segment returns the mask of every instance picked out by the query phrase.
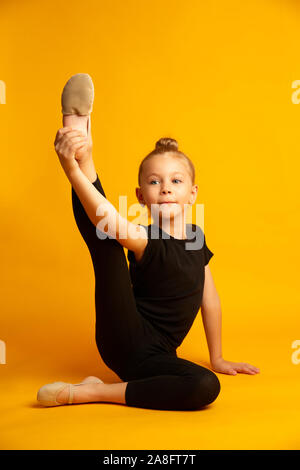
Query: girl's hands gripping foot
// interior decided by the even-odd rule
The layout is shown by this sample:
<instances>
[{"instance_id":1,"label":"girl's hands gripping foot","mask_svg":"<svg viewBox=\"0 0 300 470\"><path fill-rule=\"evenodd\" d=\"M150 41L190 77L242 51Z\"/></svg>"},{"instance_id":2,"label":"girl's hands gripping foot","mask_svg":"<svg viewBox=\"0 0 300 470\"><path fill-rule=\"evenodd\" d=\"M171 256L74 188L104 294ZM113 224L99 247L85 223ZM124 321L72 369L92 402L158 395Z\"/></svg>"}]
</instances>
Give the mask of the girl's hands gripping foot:
<instances>
[{"instance_id":1,"label":"girl's hands gripping foot","mask_svg":"<svg viewBox=\"0 0 300 470\"><path fill-rule=\"evenodd\" d=\"M92 161L92 141L90 133L87 138L84 133L84 132L79 130L79 131L83 137L86 137L86 138L85 142L83 146L78 149L77 150L75 154L75 158L78 163L80 168L84 168L85 165Z\"/></svg>"},{"instance_id":2,"label":"girl's hands gripping foot","mask_svg":"<svg viewBox=\"0 0 300 470\"><path fill-rule=\"evenodd\" d=\"M75 157L80 167L86 167L89 162L92 161L92 149L93 145L91 131L91 116L80 116L75 114L73 115L63 115L63 126L68 128L72 128L74 130L78 130L82 132L82 136L87 136L87 140L85 145L77 151Z\"/></svg>"},{"instance_id":3,"label":"girl's hands gripping foot","mask_svg":"<svg viewBox=\"0 0 300 470\"><path fill-rule=\"evenodd\" d=\"M54 141L55 150L59 158L61 164L64 170L67 175L74 170L79 168L78 161L77 163L76 156L78 151L87 145L88 137L83 135L82 131L74 129L67 127L59 129L56 135L55 142Z\"/></svg>"}]
</instances>

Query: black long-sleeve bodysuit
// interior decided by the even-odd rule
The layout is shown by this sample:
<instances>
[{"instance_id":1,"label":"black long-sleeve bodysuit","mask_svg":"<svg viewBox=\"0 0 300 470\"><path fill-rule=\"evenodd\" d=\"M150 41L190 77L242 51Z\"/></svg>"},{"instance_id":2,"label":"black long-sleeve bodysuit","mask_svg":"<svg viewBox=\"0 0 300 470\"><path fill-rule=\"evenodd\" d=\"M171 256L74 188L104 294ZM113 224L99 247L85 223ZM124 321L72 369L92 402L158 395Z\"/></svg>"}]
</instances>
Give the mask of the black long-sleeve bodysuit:
<instances>
[{"instance_id":1,"label":"black long-sleeve bodysuit","mask_svg":"<svg viewBox=\"0 0 300 470\"><path fill-rule=\"evenodd\" d=\"M190 329L200 307L202 298L204 283L204 267L214 254L208 249L204 235L199 226L191 225L203 234L202 249L186 249L186 243L194 237L183 240L174 238L155 225L144 226L148 233L148 242L142 258L137 263L132 251L128 250L129 271L123 246L115 239L109 236L103 239L98 237L96 228L87 215L73 187L72 188L72 201L74 216L79 230L90 252L95 273L96 343L100 354L105 364L117 374L123 382L128 382L125 394L125 401L128 406L166 410L196 410L214 401L220 392L220 384L216 375L210 370L187 360L177 357L176 350ZM92 183L101 194L106 197L97 173L97 179Z\"/></svg>"}]
</instances>

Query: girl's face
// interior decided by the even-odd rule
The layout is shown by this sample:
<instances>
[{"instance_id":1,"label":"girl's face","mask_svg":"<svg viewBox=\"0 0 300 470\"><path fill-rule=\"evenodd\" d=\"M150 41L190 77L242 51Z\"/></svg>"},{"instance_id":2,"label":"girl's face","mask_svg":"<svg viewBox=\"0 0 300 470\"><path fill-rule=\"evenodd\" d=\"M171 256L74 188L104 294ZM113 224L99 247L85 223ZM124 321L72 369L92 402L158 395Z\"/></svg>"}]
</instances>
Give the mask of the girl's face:
<instances>
[{"instance_id":1,"label":"girl's face","mask_svg":"<svg viewBox=\"0 0 300 470\"><path fill-rule=\"evenodd\" d=\"M173 156L171 152L167 152L163 154L156 155L144 163L141 178L141 187L136 189L136 194L140 203L146 205L152 216L155 220L166 218L172 219L184 215L184 211L186 211L188 206L194 203L196 199L198 189L197 185L192 185L191 177L188 168L188 164L182 160Z\"/></svg>"}]
</instances>

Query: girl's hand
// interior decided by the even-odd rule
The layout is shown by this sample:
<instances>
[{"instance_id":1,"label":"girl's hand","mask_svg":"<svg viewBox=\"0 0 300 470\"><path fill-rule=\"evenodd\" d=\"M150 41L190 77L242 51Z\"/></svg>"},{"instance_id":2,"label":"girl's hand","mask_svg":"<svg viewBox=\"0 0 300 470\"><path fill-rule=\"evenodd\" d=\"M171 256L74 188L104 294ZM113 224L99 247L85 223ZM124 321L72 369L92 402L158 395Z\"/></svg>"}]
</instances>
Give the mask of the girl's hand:
<instances>
[{"instance_id":1,"label":"girl's hand","mask_svg":"<svg viewBox=\"0 0 300 470\"><path fill-rule=\"evenodd\" d=\"M232 375L236 375L238 372L247 374L254 375L260 372L260 370L254 366L250 364L241 362L240 363L227 361L222 358L213 361L211 361L212 368L214 371L226 374Z\"/></svg>"},{"instance_id":2,"label":"girl's hand","mask_svg":"<svg viewBox=\"0 0 300 470\"><path fill-rule=\"evenodd\" d=\"M92 152L93 144L91 134L89 133L86 139L85 144L80 149L76 151L75 156L76 159L80 167L85 165L88 161L92 160ZM79 131L84 136L85 136L83 132Z\"/></svg>"},{"instance_id":3,"label":"girl's hand","mask_svg":"<svg viewBox=\"0 0 300 470\"><path fill-rule=\"evenodd\" d=\"M83 136L82 132L78 130L74 130L68 127L63 128L59 129L56 135L55 142L54 141L55 150L59 158L61 164L63 168L67 175L73 170L79 167L78 163L75 158L76 152L81 148L86 145L87 141L87 137Z\"/></svg>"}]
</instances>

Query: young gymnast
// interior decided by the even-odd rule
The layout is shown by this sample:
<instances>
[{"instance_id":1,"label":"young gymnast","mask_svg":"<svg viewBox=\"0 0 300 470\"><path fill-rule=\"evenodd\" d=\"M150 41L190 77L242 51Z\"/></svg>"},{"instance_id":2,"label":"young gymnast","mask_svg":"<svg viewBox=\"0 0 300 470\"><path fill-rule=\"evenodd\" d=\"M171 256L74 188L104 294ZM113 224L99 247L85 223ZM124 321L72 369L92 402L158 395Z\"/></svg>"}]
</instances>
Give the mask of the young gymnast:
<instances>
[{"instance_id":1,"label":"young gymnast","mask_svg":"<svg viewBox=\"0 0 300 470\"><path fill-rule=\"evenodd\" d=\"M216 372L235 375L239 373L256 374L260 370L250 364L225 361L222 356L221 339L221 313L220 302L208 263L213 254L207 246L204 234L198 225L185 223L186 207L195 203L198 188L195 184L195 173L193 162L179 150L175 139L163 138L156 143L156 147L140 164L136 193L139 203L146 206L154 222L148 226L133 224L119 214L106 197L92 158L91 114L95 90L88 74L75 74L65 85L62 95L63 128L58 130L54 144L62 167L71 184L72 204L76 224L90 252L95 274L96 343L103 362L121 378L121 383L106 384L97 377L89 376L78 384L56 382L42 386L36 397L43 406L55 406L74 403L105 402L119 403L135 407L166 410L198 410L213 402L220 392L220 382L213 371L177 356L176 350L190 329L200 307L210 355L211 368ZM200 247L195 245L196 235L202 236ZM128 248L129 271L123 247Z\"/></svg>"}]
</instances>

